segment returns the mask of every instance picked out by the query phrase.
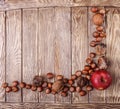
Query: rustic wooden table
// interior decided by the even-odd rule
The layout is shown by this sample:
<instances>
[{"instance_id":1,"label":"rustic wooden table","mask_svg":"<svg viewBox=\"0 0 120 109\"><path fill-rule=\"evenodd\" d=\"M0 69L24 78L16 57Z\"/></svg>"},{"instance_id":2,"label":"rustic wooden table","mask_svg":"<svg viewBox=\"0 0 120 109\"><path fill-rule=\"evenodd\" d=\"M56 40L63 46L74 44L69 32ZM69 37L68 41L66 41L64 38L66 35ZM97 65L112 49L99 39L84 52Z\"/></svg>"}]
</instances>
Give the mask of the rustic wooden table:
<instances>
[{"instance_id":1,"label":"rustic wooden table","mask_svg":"<svg viewBox=\"0 0 120 109\"><path fill-rule=\"evenodd\" d=\"M89 47L89 43L92 39L92 34L95 28L91 21L92 14L90 11L90 6L101 6L109 10L106 16L105 23L107 35L105 42L107 45L107 52L106 56L111 63L109 69L112 76L113 80L111 87L104 91L98 91L94 90L84 97L80 97L78 93L71 94L70 93L68 97L64 98L58 95L47 95L43 93L39 93L28 90L20 90L19 92L6 94L4 89L0 88L0 109L64 109L79 109L116 109L120 109L120 7L120 0L0 0L0 85L5 81L10 83L14 80L24 81L31 84L34 75L41 74L43 75L50 71L56 74L62 74L66 77L68 77L78 69L82 69L85 63L85 60L88 55L89 51L93 50Z\"/></svg>"}]
</instances>

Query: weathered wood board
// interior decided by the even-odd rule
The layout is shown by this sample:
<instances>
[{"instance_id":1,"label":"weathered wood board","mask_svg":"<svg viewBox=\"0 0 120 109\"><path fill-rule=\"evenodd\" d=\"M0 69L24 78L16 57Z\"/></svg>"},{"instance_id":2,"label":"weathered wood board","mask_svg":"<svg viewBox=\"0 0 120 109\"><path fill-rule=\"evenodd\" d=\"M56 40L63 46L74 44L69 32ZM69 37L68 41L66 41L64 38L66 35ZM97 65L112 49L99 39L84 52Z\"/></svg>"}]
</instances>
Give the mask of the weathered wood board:
<instances>
[{"instance_id":1,"label":"weathered wood board","mask_svg":"<svg viewBox=\"0 0 120 109\"><path fill-rule=\"evenodd\" d=\"M67 109L73 108L100 109L107 109L111 108L116 109L120 109L120 59L120 28L120 1L106 0L101 1L95 0L37 0L1 0L0 3L0 85L5 81L10 83L14 80L24 81L28 83L32 83L32 78L36 75L44 75L49 72L53 72L55 75L62 74L66 77L70 77L77 70L82 70L85 64L85 60L92 49L89 45L89 43L92 39L92 34L94 30L94 27L91 21L92 15L90 11L91 6L101 6L108 10L105 20L104 24L105 24L107 36L105 42L107 45L107 50L106 57L110 63L109 70L113 78L113 82L111 86L105 91L100 91L94 90L90 93L83 97L76 93L69 93L68 97L64 98L59 95L47 95L44 93L33 92L29 90L23 89L16 93L5 93L4 89L0 88L0 108L3 109L11 108L20 109L29 108L52 109L64 108ZM54 81L53 79L48 82ZM115 7L109 7L111 6L117 6Z\"/></svg>"}]
</instances>

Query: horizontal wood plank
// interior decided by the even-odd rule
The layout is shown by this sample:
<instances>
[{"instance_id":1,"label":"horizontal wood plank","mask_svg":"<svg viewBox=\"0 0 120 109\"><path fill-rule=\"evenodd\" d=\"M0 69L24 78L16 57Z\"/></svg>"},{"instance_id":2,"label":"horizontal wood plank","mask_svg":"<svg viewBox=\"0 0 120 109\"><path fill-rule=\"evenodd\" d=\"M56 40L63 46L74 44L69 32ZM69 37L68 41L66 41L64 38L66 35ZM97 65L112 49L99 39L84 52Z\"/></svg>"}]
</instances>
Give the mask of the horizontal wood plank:
<instances>
[{"instance_id":1,"label":"horizontal wood plank","mask_svg":"<svg viewBox=\"0 0 120 109\"><path fill-rule=\"evenodd\" d=\"M0 103L0 108L3 109L120 109L120 104L79 104L81 103L77 104L68 104L70 105L66 104L52 104L46 103L48 104L40 103Z\"/></svg>"},{"instance_id":2,"label":"horizontal wood plank","mask_svg":"<svg viewBox=\"0 0 120 109\"><path fill-rule=\"evenodd\" d=\"M1 5L0 6L0 10L7 10L11 9L26 8L39 7L43 7L58 6L66 6L70 7L79 6L109 6L120 7L120 0L114 0L116 1L112 0L5 0L5 4L3 0L1 2L0 0L0 4L3 4Z\"/></svg>"}]
</instances>

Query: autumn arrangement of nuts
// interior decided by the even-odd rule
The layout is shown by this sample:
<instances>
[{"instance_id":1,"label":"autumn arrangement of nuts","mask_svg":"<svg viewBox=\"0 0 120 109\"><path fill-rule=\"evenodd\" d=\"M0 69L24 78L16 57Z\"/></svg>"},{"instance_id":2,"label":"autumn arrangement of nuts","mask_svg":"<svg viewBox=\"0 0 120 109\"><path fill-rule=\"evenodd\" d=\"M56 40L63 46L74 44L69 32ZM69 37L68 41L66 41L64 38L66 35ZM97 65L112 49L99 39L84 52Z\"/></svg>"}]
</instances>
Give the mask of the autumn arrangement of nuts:
<instances>
[{"instance_id":1,"label":"autumn arrangement of nuts","mask_svg":"<svg viewBox=\"0 0 120 109\"><path fill-rule=\"evenodd\" d=\"M5 89L6 93L14 92L18 92L20 89L24 89L41 92L45 92L47 94L51 94L56 95L54 94L59 94L64 97L66 97L69 93L73 93L75 92L79 93L80 96L85 96L88 92L93 90L93 88L100 90L106 89L111 84L112 80L111 76L110 75L108 71L107 73L107 64L105 56L106 52L106 45L101 41L106 38L106 34L104 24L104 20L106 12L106 10L104 9L100 9L97 7L93 7L92 6L91 11L93 14L92 21L96 28L95 32L93 32L94 41L93 39L90 43L90 46L95 48L95 51L89 53L89 57L86 60L86 64L83 69L84 70L79 70L72 74L70 78L66 78L62 75L55 75L51 72L48 73L44 76L40 75L36 75L33 79L33 83L32 84L24 83L26 82L13 81L11 85L10 85L6 82L2 84L2 87ZM54 82L48 82L48 80L54 79Z\"/></svg>"}]
</instances>

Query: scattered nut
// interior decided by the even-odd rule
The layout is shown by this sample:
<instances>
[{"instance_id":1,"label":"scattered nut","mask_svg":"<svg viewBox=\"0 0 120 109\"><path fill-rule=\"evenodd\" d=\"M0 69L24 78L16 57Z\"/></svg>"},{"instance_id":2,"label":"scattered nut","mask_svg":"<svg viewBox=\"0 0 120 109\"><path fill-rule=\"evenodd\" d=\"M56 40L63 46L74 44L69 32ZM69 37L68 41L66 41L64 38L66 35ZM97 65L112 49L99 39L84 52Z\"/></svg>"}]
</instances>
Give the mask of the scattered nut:
<instances>
[{"instance_id":1,"label":"scattered nut","mask_svg":"<svg viewBox=\"0 0 120 109\"><path fill-rule=\"evenodd\" d=\"M97 67L96 63L91 63L90 65L92 69L95 69Z\"/></svg>"},{"instance_id":2,"label":"scattered nut","mask_svg":"<svg viewBox=\"0 0 120 109\"><path fill-rule=\"evenodd\" d=\"M99 58L98 61L98 65L99 69L107 69L107 65L106 60L103 56Z\"/></svg>"},{"instance_id":3,"label":"scattered nut","mask_svg":"<svg viewBox=\"0 0 120 109\"><path fill-rule=\"evenodd\" d=\"M47 73L47 77L48 79L52 79L54 76L54 74L52 73Z\"/></svg>"},{"instance_id":4,"label":"scattered nut","mask_svg":"<svg viewBox=\"0 0 120 109\"><path fill-rule=\"evenodd\" d=\"M95 47L98 43L95 41L91 41L90 44L91 47Z\"/></svg>"},{"instance_id":5,"label":"scattered nut","mask_svg":"<svg viewBox=\"0 0 120 109\"><path fill-rule=\"evenodd\" d=\"M75 87L73 86L72 85L69 89L70 92L75 92Z\"/></svg>"},{"instance_id":6,"label":"scattered nut","mask_svg":"<svg viewBox=\"0 0 120 109\"><path fill-rule=\"evenodd\" d=\"M87 91L92 91L93 89L94 88L90 85L86 86L86 88Z\"/></svg>"},{"instance_id":7,"label":"scattered nut","mask_svg":"<svg viewBox=\"0 0 120 109\"><path fill-rule=\"evenodd\" d=\"M86 75L87 73L88 75L88 71L86 70L82 70L82 74Z\"/></svg>"},{"instance_id":8,"label":"scattered nut","mask_svg":"<svg viewBox=\"0 0 120 109\"><path fill-rule=\"evenodd\" d=\"M43 89L40 85L38 88L37 86L37 91L40 92L44 91L43 90Z\"/></svg>"},{"instance_id":9,"label":"scattered nut","mask_svg":"<svg viewBox=\"0 0 120 109\"><path fill-rule=\"evenodd\" d=\"M26 89L31 89L31 84L26 84Z\"/></svg>"},{"instance_id":10,"label":"scattered nut","mask_svg":"<svg viewBox=\"0 0 120 109\"><path fill-rule=\"evenodd\" d=\"M66 97L68 94L66 92L62 91L61 94L61 96Z\"/></svg>"},{"instance_id":11,"label":"scattered nut","mask_svg":"<svg viewBox=\"0 0 120 109\"><path fill-rule=\"evenodd\" d=\"M102 26L97 26L96 29L97 31L102 32L104 29L104 27Z\"/></svg>"},{"instance_id":12,"label":"scattered nut","mask_svg":"<svg viewBox=\"0 0 120 109\"><path fill-rule=\"evenodd\" d=\"M69 85L73 85L74 83L75 82L71 79L69 79L68 82Z\"/></svg>"},{"instance_id":13,"label":"scattered nut","mask_svg":"<svg viewBox=\"0 0 120 109\"><path fill-rule=\"evenodd\" d=\"M51 92L52 91L48 88L45 90L46 94L50 94Z\"/></svg>"},{"instance_id":14,"label":"scattered nut","mask_svg":"<svg viewBox=\"0 0 120 109\"><path fill-rule=\"evenodd\" d=\"M96 46L95 51L96 49L96 54L99 55L105 55L106 51L106 46L104 44L100 44Z\"/></svg>"},{"instance_id":15,"label":"scattered nut","mask_svg":"<svg viewBox=\"0 0 120 109\"><path fill-rule=\"evenodd\" d=\"M70 87L65 86L63 89L64 92L68 92L69 88Z\"/></svg>"},{"instance_id":16,"label":"scattered nut","mask_svg":"<svg viewBox=\"0 0 120 109\"><path fill-rule=\"evenodd\" d=\"M42 87L45 88L49 85L48 84L45 80L45 82L43 82Z\"/></svg>"},{"instance_id":17,"label":"scattered nut","mask_svg":"<svg viewBox=\"0 0 120 109\"><path fill-rule=\"evenodd\" d=\"M11 92L12 91L12 87L11 86L7 86L5 90L7 93Z\"/></svg>"},{"instance_id":18,"label":"scattered nut","mask_svg":"<svg viewBox=\"0 0 120 109\"><path fill-rule=\"evenodd\" d=\"M13 86L12 89L13 92L18 92L19 90L19 88L15 86Z\"/></svg>"},{"instance_id":19,"label":"scattered nut","mask_svg":"<svg viewBox=\"0 0 120 109\"><path fill-rule=\"evenodd\" d=\"M32 85L31 88L32 91L36 91L37 89L38 88L34 85Z\"/></svg>"},{"instance_id":20,"label":"scattered nut","mask_svg":"<svg viewBox=\"0 0 120 109\"><path fill-rule=\"evenodd\" d=\"M26 83L24 82L22 82L19 84L20 88L25 88L26 87Z\"/></svg>"},{"instance_id":21,"label":"scattered nut","mask_svg":"<svg viewBox=\"0 0 120 109\"><path fill-rule=\"evenodd\" d=\"M83 73L79 70L75 72L75 74L77 77L81 76L81 73Z\"/></svg>"},{"instance_id":22,"label":"scattered nut","mask_svg":"<svg viewBox=\"0 0 120 109\"><path fill-rule=\"evenodd\" d=\"M98 8L96 7L92 7L91 10L91 12L96 13L98 10Z\"/></svg>"},{"instance_id":23,"label":"scattered nut","mask_svg":"<svg viewBox=\"0 0 120 109\"><path fill-rule=\"evenodd\" d=\"M80 96L85 96L87 94L86 91L82 90L79 92Z\"/></svg>"},{"instance_id":24,"label":"scattered nut","mask_svg":"<svg viewBox=\"0 0 120 109\"><path fill-rule=\"evenodd\" d=\"M91 58L87 58L86 61L86 63L91 64L93 60Z\"/></svg>"},{"instance_id":25,"label":"scattered nut","mask_svg":"<svg viewBox=\"0 0 120 109\"><path fill-rule=\"evenodd\" d=\"M57 75L56 79L58 80L62 80L63 78L63 76L61 75Z\"/></svg>"},{"instance_id":26,"label":"scattered nut","mask_svg":"<svg viewBox=\"0 0 120 109\"><path fill-rule=\"evenodd\" d=\"M90 58L95 58L96 57L96 53L92 52L89 54Z\"/></svg>"},{"instance_id":27,"label":"scattered nut","mask_svg":"<svg viewBox=\"0 0 120 109\"><path fill-rule=\"evenodd\" d=\"M88 83L88 82L87 78L83 77L79 77L77 80L77 86L81 87L81 88L87 85Z\"/></svg>"},{"instance_id":28,"label":"scattered nut","mask_svg":"<svg viewBox=\"0 0 120 109\"><path fill-rule=\"evenodd\" d=\"M80 92L81 91L81 87L77 86L76 88L76 92Z\"/></svg>"},{"instance_id":29,"label":"scattered nut","mask_svg":"<svg viewBox=\"0 0 120 109\"><path fill-rule=\"evenodd\" d=\"M93 37L95 38L99 37L100 33L99 35L99 32L95 31L94 33L93 31Z\"/></svg>"},{"instance_id":30,"label":"scattered nut","mask_svg":"<svg viewBox=\"0 0 120 109\"><path fill-rule=\"evenodd\" d=\"M16 86L20 83L17 81L13 81L12 84L12 86Z\"/></svg>"},{"instance_id":31,"label":"scattered nut","mask_svg":"<svg viewBox=\"0 0 120 109\"><path fill-rule=\"evenodd\" d=\"M101 42L103 38L101 37L97 37L96 40L97 42Z\"/></svg>"},{"instance_id":32,"label":"scattered nut","mask_svg":"<svg viewBox=\"0 0 120 109\"><path fill-rule=\"evenodd\" d=\"M4 88L7 88L8 86L8 82L7 84L6 82L2 84L3 89Z\"/></svg>"},{"instance_id":33,"label":"scattered nut","mask_svg":"<svg viewBox=\"0 0 120 109\"><path fill-rule=\"evenodd\" d=\"M48 83L48 88L52 88L52 84L54 83Z\"/></svg>"},{"instance_id":34,"label":"scattered nut","mask_svg":"<svg viewBox=\"0 0 120 109\"><path fill-rule=\"evenodd\" d=\"M85 65L84 68L85 71L88 71L92 68L88 65Z\"/></svg>"},{"instance_id":35,"label":"scattered nut","mask_svg":"<svg viewBox=\"0 0 120 109\"><path fill-rule=\"evenodd\" d=\"M78 77L74 74L72 76L71 74L71 79L74 80Z\"/></svg>"}]
</instances>

